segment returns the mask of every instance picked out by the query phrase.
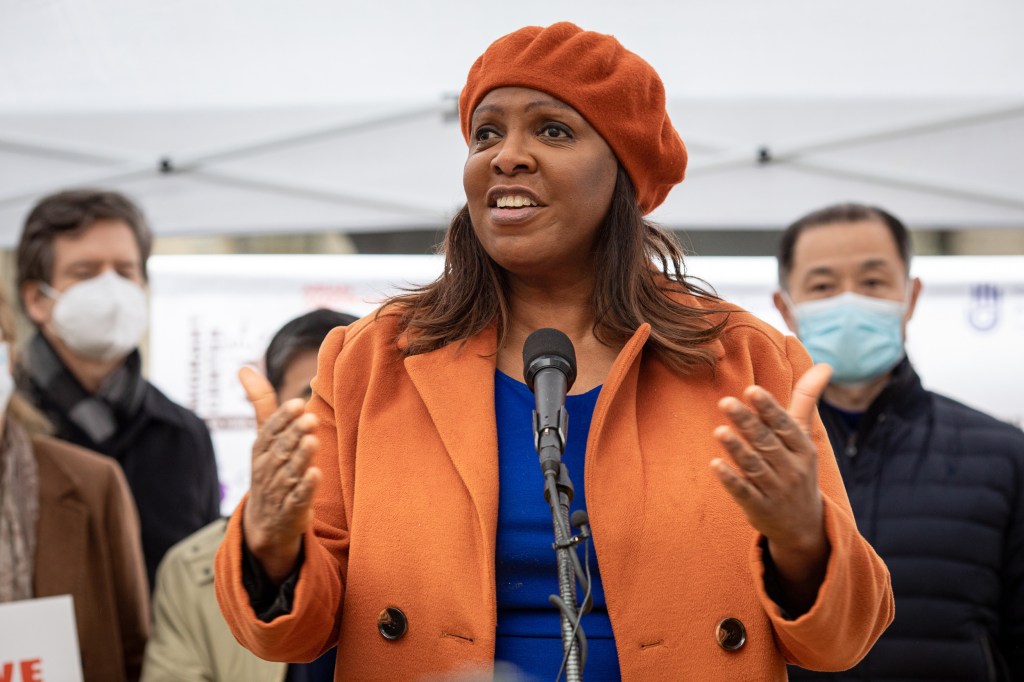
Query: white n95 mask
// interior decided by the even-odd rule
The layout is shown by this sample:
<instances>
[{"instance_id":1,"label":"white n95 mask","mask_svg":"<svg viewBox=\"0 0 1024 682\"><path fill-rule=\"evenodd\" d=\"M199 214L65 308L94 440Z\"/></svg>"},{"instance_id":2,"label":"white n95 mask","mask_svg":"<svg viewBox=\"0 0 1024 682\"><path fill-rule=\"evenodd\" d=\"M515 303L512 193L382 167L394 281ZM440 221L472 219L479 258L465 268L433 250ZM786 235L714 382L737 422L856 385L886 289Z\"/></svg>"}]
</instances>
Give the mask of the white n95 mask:
<instances>
[{"instance_id":1,"label":"white n95 mask","mask_svg":"<svg viewBox=\"0 0 1024 682\"><path fill-rule=\"evenodd\" d=\"M74 285L62 292L58 292L45 283L41 283L41 290L56 301L51 316L51 328L72 352L85 358L108 361L126 356L137 347L147 327L148 321L145 293L139 285L109 270L102 274Z\"/></svg>"}]
</instances>

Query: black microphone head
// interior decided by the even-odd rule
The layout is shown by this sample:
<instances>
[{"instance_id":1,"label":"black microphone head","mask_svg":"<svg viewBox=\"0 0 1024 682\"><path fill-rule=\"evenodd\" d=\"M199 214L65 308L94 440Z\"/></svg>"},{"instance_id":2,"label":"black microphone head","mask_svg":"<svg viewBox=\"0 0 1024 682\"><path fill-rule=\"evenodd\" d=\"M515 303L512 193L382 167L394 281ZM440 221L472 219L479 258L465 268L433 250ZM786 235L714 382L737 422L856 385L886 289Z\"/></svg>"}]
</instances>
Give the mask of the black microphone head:
<instances>
[{"instance_id":1,"label":"black microphone head","mask_svg":"<svg viewBox=\"0 0 1024 682\"><path fill-rule=\"evenodd\" d=\"M524 366L524 376L530 389L534 391L534 378L540 370L550 367L556 368L566 376L566 389L571 388L576 377L576 358L574 348L569 338L561 331L551 328L541 328L531 333L524 344L523 350Z\"/></svg>"},{"instance_id":2,"label":"black microphone head","mask_svg":"<svg viewBox=\"0 0 1024 682\"><path fill-rule=\"evenodd\" d=\"M573 527L580 528L585 525L589 525L589 518L587 512L582 509L578 509L573 512L570 518L570 522Z\"/></svg>"}]
</instances>

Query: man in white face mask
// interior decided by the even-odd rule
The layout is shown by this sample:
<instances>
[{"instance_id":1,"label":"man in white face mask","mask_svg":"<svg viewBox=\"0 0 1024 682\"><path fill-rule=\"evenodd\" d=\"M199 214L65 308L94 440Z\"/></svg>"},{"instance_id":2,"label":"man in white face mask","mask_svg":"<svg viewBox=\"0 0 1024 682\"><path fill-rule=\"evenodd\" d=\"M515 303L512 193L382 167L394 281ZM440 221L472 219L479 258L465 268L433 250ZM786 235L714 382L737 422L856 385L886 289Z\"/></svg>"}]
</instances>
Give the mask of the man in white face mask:
<instances>
[{"instance_id":1,"label":"man in white face mask","mask_svg":"<svg viewBox=\"0 0 1024 682\"><path fill-rule=\"evenodd\" d=\"M798 220L783 233L778 256L780 289L774 296L775 305L816 362L832 364L835 373L818 406L848 491L859 529L889 566L896 603L896 620L858 667L844 673L827 674L791 669L793 680L1019 680L1024 679L1024 484L1024 433L946 397L925 390L904 351L904 339L922 286L919 280L910 277L910 237L903 223L882 209L854 204L825 207Z\"/></svg>"},{"instance_id":2,"label":"man in white face mask","mask_svg":"<svg viewBox=\"0 0 1024 682\"><path fill-rule=\"evenodd\" d=\"M17 251L17 285L23 306L38 333L26 344L18 372L19 386L55 425L58 437L115 458L122 466L140 513L143 546L151 585L160 559L170 546L219 516L219 488L211 438L205 425L195 414L171 401L142 377L138 346L147 328L147 308L144 287L152 236L139 209L125 197L113 192L74 189L42 198L27 218Z\"/></svg>"}]
</instances>

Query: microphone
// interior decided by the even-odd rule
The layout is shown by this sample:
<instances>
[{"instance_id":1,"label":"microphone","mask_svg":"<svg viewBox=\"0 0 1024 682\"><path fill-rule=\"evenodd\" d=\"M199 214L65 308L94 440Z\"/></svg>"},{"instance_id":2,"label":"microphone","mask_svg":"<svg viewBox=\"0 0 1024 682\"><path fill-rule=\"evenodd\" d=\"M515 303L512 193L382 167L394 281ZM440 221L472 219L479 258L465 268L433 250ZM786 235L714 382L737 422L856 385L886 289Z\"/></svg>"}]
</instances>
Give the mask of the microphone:
<instances>
[{"instance_id":1,"label":"microphone","mask_svg":"<svg viewBox=\"0 0 1024 682\"><path fill-rule=\"evenodd\" d=\"M586 511L582 509L578 509L572 513L570 520L571 525L580 529L580 538L584 540L591 538L591 534L588 515Z\"/></svg>"},{"instance_id":2,"label":"microphone","mask_svg":"<svg viewBox=\"0 0 1024 682\"><path fill-rule=\"evenodd\" d=\"M535 443L543 472L552 471L557 477L566 441L568 416L565 407L565 398L576 377L576 358L572 343L563 332L550 328L542 328L531 333L523 346L524 376L530 389L535 395L534 427Z\"/></svg>"}]
</instances>

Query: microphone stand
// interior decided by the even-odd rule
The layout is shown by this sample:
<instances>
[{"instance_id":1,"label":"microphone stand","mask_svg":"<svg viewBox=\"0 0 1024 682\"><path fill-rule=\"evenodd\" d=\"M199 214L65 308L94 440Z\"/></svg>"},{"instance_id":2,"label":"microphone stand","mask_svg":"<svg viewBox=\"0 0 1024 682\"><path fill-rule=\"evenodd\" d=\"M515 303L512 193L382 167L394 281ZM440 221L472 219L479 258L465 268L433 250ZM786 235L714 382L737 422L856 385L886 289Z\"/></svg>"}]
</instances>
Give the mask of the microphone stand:
<instances>
[{"instance_id":1,"label":"microphone stand","mask_svg":"<svg viewBox=\"0 0 1024 682\"><path fill-rule=\"evenodd\" d=\"M585 511L576 511L572 520L580 529L580 536L572 536L570 529L569 506L573 496L573 487L566 467L561 461L568 431L568 416L565 406L565 397L576 376L576 359L572 343L564 333L555 329L545 328L532 332L523 345L524 376L536 399L536 408L533 413L533 428L536 448L544 477L545 497L551 509L555 541L552 546L556 553L560 594L549 596L549 601L560 610L563 659L556 681L560 679L564 668L567 682L581 682L587 654L587 640L580 626L580 617L592 609L592 597L589 570L589 553L586 573L582 568L574 546L591 538ZM576 580L583 586L585 594L583 605L576 606Z\"/></svg>"},{"instance_id":2,"label":"microphone stand","mask_svg":"<svg viewBox=\"0 0 1024 682\"><path fill-rule=\"evenodd\" d=\"M536 422L537 448L545 481L545 497L551 509L555 541L552 546L556 553L559 595L551 595L548 600L559 609L561 614L561 632L564 656L563 663L567 682L581 682L587 651L587 641L580 624L580 618L591 610L592 604L589 571L584 572L575 549L576 545L589 538L589 532L581 532L580 536L573 536L570 530L569 517L569 506L574 494L574 489L566 467L561 461L568 416L563 406L560 411L558 428L543 428ZM585 595L584 604L577 606L576 580L583 586Z\"/></svg>"}]
</instances>

